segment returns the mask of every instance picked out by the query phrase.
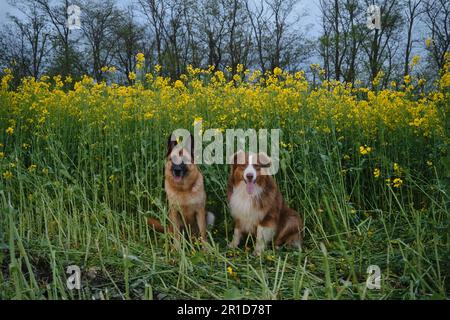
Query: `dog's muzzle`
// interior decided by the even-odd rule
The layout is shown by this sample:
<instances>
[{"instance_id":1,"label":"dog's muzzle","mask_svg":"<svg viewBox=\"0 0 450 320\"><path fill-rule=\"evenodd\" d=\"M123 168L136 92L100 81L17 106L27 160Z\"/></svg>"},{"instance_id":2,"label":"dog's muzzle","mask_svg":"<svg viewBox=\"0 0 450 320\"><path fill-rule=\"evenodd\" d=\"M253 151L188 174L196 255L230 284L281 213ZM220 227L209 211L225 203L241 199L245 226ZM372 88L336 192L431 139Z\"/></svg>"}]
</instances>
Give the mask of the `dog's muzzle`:
<instances>
[{"instance_id":1,"label":"dog's muzzle","mask_svg":"<svg viewBox=\"0 0 450 320\"><path fill-rule=\"evenodd\" d=\"M172 173L173 175L176 180L180 180L185 176L187 172L187 168L186 164L182 163L180 164L172 164Z\"/></svg>"}]
</instances>

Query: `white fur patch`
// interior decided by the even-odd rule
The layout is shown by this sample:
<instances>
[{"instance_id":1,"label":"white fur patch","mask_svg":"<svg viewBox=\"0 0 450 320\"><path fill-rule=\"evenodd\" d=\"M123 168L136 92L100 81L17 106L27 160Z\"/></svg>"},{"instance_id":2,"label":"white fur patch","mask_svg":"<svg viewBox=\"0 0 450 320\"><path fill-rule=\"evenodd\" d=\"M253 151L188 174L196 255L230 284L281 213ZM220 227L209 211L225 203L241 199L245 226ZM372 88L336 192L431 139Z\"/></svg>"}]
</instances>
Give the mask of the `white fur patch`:
<instances>
[{"instance_id":1,"label":"white fur patch","mask_svg":"<svg viewBox=\"0 0 450 320\"><path fill-rule=\"evenodd\" d=\"M211 212L207 212L206 221L207 221L207 225L209 226L213 226L215 222L215 215L212 213Z\"/></svg>"},{"instance_id":2,"label":"white fur patch","mask_svg":"<svg viewBox=\"0 0 450 320\"><path fill-rule=\"evenodd\" d=\"M245 181L241 181L238 185L234 187L233 192L230 199L230 210L232 216L240 221L241 230L248 233L252 233L256 228L265 215L265 212L262 211L254 206L253 199L260 196L263 190L260 186L256 184L254 192L252 195L249 195L246 189Z\"/></svg>"},{"instance_id":3,"label":"white fur patch","mask_svg":"<svg viewBox=\"0 0 450 320\"><path fill-rule=\"evenodd\" d=\"M271 227L268 227L258 226L257 231L257 235L255 251L256 253L260 253L264 250L267 243L272 241L275 234L275 230Z\"/></svg>"},{"instance_id":4,"label":"white fur patch","mask_svg":"<svg viewBox=\"0 0 450 320\"><path fill-rule=\"evenodd\" d=\"M234 232L232 241L229 245L230 248L236 248L238 247L241 240L242 234L240 230L236 228L234 228Z\"/></svg>"},{"instance_id":5,"label":"white fur patch","mask_svg":"<svg viewBox=\"0 0 450 320\"><path fill-rule=\"evenodd\" d=\"M254 167L253 166L253 156L251 155L249 155L249 163L245 170L244 169L243 175L245 180L247 180L247 175L250 174L253 176L253 183L256 179L256 171Z\"/></svg>"}]
</instances>

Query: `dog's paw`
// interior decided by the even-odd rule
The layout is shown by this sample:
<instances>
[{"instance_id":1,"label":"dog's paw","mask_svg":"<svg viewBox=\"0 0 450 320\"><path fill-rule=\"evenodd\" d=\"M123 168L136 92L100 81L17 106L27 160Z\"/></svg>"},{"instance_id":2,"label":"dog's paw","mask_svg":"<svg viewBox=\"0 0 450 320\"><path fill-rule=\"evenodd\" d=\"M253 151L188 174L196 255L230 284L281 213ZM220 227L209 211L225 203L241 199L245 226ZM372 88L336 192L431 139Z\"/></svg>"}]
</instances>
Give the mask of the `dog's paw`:
<instances>
[{"instance_id":1,"label":"dog's paw","mask_svg":"<svg viewBox=\"0 0 450 320\"><path fill-rule=\"evenodd\" d=\"M262 249L255 249L254 251L254 255L258 257L260 257L264 250Z\"/></svg>"},{"instance_id":2,"label":"dog's paw","mask_svg":"<svg viewBox=\"0 0 450 320\"><path fill-rule=\"evenodd\" d=\"M226 246L230 249L234 249L238 248L238 244L234 243L236 242L231 242Z\"/></svg>"}]
</instances>

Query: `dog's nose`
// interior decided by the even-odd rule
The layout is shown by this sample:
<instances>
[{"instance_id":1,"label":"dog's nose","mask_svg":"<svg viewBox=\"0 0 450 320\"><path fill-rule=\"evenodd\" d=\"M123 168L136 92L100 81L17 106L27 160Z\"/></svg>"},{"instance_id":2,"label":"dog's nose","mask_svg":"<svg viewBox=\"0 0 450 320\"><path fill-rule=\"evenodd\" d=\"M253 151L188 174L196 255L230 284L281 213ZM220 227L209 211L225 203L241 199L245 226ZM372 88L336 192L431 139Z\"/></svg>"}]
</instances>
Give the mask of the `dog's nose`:
<instances>
[{"instance_id":1,"label":"dog's nose","mask_svg":"<svg viewBox=\"0 0 450 320\"><path fill-rule=\"evenodd\" d=\"M246 176L247 181L253 181L254 175L251 173L247 173Z\"/></svg>"}]
</instances>

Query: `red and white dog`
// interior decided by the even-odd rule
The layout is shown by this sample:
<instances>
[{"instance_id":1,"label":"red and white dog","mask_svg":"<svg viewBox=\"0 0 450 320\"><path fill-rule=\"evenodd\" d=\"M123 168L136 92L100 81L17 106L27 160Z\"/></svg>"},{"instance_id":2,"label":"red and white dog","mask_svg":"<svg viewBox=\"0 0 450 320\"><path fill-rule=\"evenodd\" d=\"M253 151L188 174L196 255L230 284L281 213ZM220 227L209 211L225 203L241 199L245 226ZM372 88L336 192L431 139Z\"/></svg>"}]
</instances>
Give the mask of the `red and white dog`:
<instances>
[{"instance_id":1,"label":"red and white dog","mask_svg":"<svg viewBox=\"0 0 450 320\"><path fill-rule=\"evenodd\" d=\"M285 244L300 248L303 240L302 236L303 222L297 212L287 206L272 176L268 174L267 169L270 165L271 159L265 154L245 153L241 151L233 155L233 161L229 178L227 194L232 216L235 222L233 239L229 246L233 248L238 246L244 234L256 235L255 254L260 255L268 243L273 242L276 247Z\"/></svg>"}]
</instances>

